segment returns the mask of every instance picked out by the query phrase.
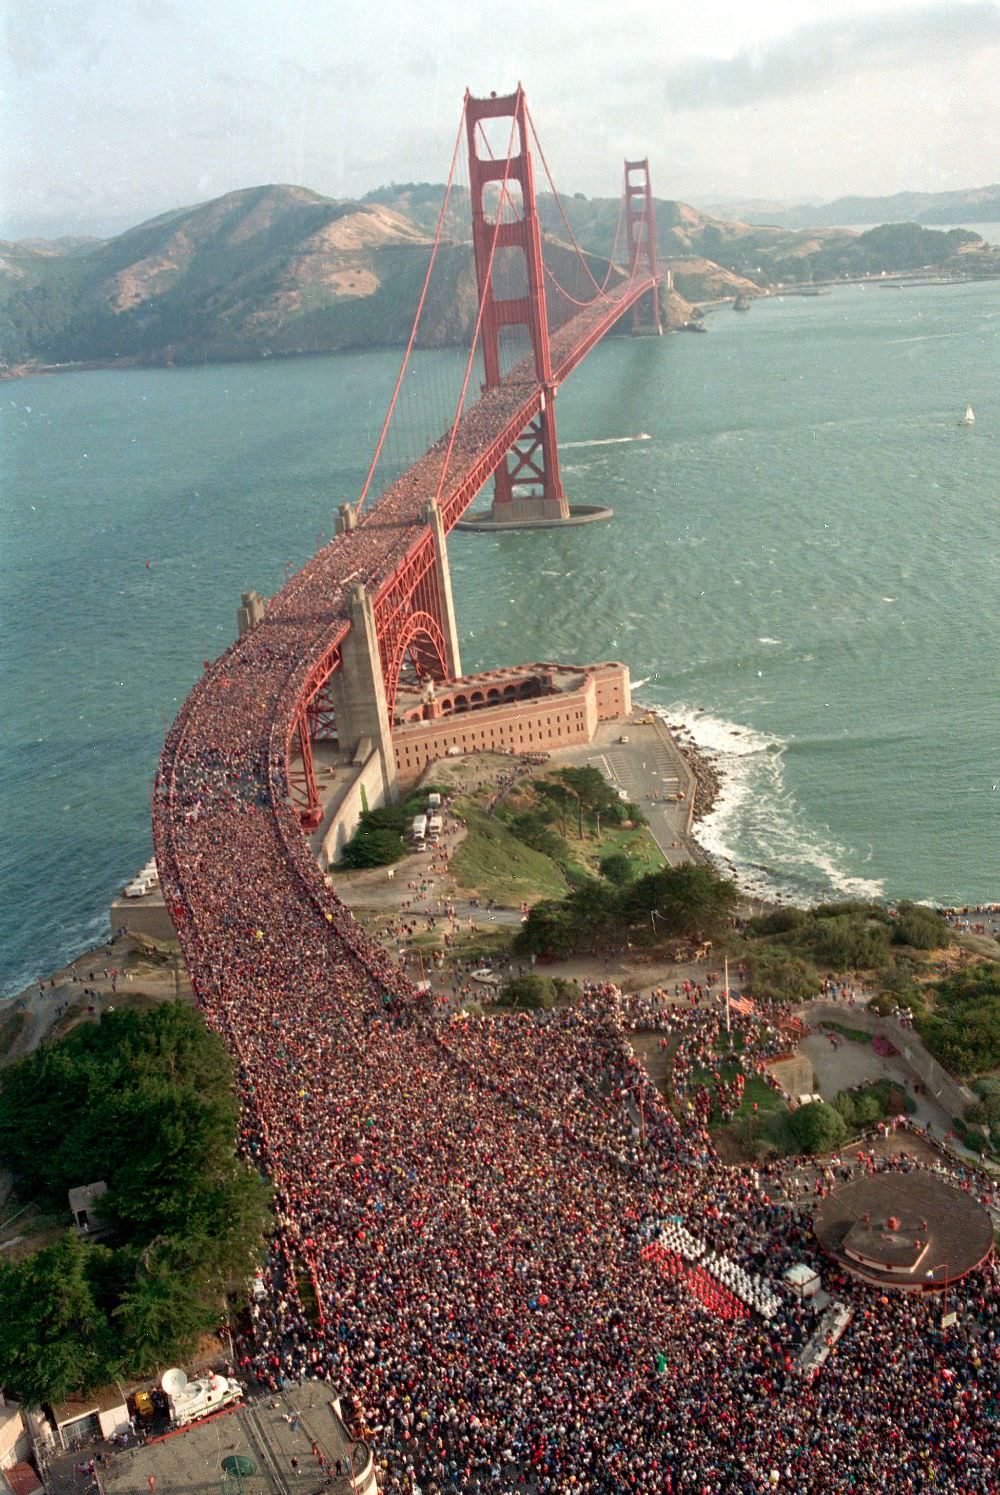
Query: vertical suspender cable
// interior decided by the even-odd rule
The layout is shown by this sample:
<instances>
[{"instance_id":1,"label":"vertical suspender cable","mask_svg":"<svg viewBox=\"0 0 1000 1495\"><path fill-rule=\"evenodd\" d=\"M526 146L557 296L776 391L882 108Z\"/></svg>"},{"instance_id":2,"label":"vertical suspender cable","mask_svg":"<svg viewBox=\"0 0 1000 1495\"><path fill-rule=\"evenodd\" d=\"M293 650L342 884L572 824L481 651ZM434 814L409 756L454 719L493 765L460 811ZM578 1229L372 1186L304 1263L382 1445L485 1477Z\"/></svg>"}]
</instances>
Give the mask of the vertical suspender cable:
<instances>
[{"instance_id":1,"label":"vertical suspender cable","mask_svg":"<svg viewBox=\"0 0 1000 1495\"><path fill-rule=\"evenodd\" d=\"M442 231L449 202L466 116L466 103L464 100L445 191L436 226L434 242L413 325L383 424L357 506L359 514L369 492L393 415L399 393L416 337L441 239Z\"/></svg>"},{"instance_id":2,"label":"vertical suspender cable","mask_svg":"<svg viewBox=\"0 0 1000 1495\"><path fill-rule=\"evenodd\" d=\"M436 502L440 502L462 413L477 349L487 298L491 291L492 281L492 272L504 207L507 199L507 186L510 172L512 151L517 122L517 113L513 113L504 171L486 274L483 280L483 291L480 298L475 328L462 386L436 491Z\"/></svg>"}]
</instances>

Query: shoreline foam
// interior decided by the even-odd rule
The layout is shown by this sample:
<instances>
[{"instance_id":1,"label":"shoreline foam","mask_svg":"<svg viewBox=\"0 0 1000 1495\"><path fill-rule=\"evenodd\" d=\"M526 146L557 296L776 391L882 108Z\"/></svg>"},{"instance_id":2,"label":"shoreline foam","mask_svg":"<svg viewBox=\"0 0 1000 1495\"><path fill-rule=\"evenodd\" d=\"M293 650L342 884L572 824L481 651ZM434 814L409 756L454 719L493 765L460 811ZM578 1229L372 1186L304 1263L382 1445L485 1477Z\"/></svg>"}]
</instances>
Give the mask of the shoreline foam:
<instances>
[{"instance_id":1,"label":"shoreline foam","mask_svg":"<svg viewBox=\"0 0 1000 1495\"><path fill-rule=\"evenodd\" d=\"M844 897L876 901L886 898L884 880L851 874L843 865L847 852L819 828L810 825L785 786L783 762L787 741L682 702L650 707L667 725L699 783L691 837L716 865L733 877L745 895L768 902L793 902L803 905Z\"/></svg>"}]
</instances>

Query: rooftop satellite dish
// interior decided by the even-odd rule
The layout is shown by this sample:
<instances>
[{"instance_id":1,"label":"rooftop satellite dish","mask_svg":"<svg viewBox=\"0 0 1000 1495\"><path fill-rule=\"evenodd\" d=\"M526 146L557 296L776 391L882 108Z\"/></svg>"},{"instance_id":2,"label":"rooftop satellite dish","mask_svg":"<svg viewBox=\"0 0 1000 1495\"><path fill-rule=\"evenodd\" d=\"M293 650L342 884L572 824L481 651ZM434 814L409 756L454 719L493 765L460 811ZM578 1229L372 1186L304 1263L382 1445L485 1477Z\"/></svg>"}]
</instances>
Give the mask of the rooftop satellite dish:
<instances>
[{"instance_id":1,"label":"rooftop satellite dish","mask_svg":"<svg viewBox=\"0 0 1000 1495\"><path fill-rule=\"evenodd\" d=\"M164 1393L171 1397L175 1397L182 1392L189 1382L185 1372L179 1368L172 1368L164 1372L161 1381L161 1387Z\"/></svg>"}]
</instances>

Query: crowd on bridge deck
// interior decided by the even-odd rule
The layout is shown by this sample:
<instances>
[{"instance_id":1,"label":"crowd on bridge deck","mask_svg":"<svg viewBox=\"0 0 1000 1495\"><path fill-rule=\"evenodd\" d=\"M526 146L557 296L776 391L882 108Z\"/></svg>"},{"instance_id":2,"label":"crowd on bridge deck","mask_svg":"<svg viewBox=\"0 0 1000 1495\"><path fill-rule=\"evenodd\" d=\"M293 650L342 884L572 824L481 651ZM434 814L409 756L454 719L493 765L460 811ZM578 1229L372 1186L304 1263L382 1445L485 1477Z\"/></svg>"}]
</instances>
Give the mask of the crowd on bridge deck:
<instances>
[{"instance_id":1,"label":"crowd on bridge deck","mask_svg":"<svg viewBox=\"0 0 1000 1495\"><path fill-rule=\"evenodd\" d=\"M505 1019L435 1019L384 953L368 942L280 828L230 756L220 765L215 721L195 719L176 746L176 779L161 783L159 847L170 848L193 978L209 1016L238 1054L246 1106L243 1145L272 1174L280 1223L270 1302L258 1306L254 1341L243 1348L241 1372L264 1387L311 1373L354 1395L383 1459L387 1490L462 1491L748 1491L765 1488L774 1469L786 1488L811 1491L991 1488L996 1432L998 1301L994 1279L981 1273L963 1304L963 1329L943 1340L926 1305L858 1300L858 1321L817 1381L803 1387L794 1359L813 1322L808 1308L789 1297L775 1321L718 1322L640 1257L646 1230L659 1218L679 1217L717 1249L770 1278L795 1259L817 1260L806 1222L782 1197L779 1167L723 1169L700 1118L675 1119L651 1087L627 1043L628 1012L612 988L594 991L577 1011ZM313 1274L325 1321L317 1328L300 1300L302 1272ZM637 1135L634 1100L642 1093L646 1137ZM885 1485L884 1448L893 1448L893 1484ZM689 1035L700 1028L683 1006L677 1018Z\"/></svg>"},{"instance_id":2,"label":"crowd on bridge deck","mask_svg":"<svg viewBox=\"0 0 1000 1495\"><path fill-rule=\"evenodd\" d=\"M237 1056L245 1105L242 1145L272 1176L279 1219L271 1300L262 1307L241 1370L263 1386L313 1373L357 1397L386 1466L387 1490L596 1492L624 1490L710 1495L777 1487L801 1492L934 1491L970 1495L995 1489L1000 1398L999 1297L992 1267L971 1276L953 1296L960 1323L943 1336L933 1303L873 1294L833 1278L836 1293L855 1305L855 1321L815 1382L804 1386L794 1360L811 1323L809 1308L788 1297L776 1319L721 1323L643 1261L640 1247L656 1220L675 1217L741 1265L773 1278L793 1259L821 1265L808 1225L786 1189L787 1165L723 1168L702 1115L670 1112L628 1046L629 1011L613 988L595 989L575 1011L485 1019L437 1015L322 881L288 803L282 734L316 616L283 603L271 626L254 628L190 696L168 737L153 801L157 863L200 1003ZM768 1049L767 1024L748 1024L743 1053L756 1060ZM313 1275L324 1323L312 1323L299 1282ZM684 1043L701 1042L705 1034L680 1008Z\"/></svg>"}]
</instances>

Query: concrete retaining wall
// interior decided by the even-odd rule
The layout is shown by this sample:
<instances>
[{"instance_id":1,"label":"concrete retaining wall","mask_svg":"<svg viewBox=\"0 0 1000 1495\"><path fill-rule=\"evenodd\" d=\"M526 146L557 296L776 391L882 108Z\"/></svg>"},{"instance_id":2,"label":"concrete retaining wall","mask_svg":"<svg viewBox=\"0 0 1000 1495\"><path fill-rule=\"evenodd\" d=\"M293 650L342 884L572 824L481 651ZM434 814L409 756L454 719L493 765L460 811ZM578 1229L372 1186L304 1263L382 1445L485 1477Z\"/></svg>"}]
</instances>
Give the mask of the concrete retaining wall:
<instances>
[{"instance_id":1,"label":"concrete retaining wall","mask_svg":"<svg viewBox=\"0 0 1000 1495\"><path fill-rule=\"evenodd\" d=\"M935 1101L952 1117L963 1117L976 1098L966 1086L952 1077L928 1051L916 1032L892 1017L884 1017L867 1009L847 1007L833 1003L816 1002L804 1004L799 1010L810 1025L825 1021L859 1029L886 1038L899 1052L904 1061L922 1083Z\"/></svg>"},{"instance_id":2,"label":"concrete retaining wall","mask_svg":"<svg viewBox=\"0 0 1000 1495\"><path fill-rule=\"evenodd\" d=\"M382 764L379 752L375 749L368 757L341 798L336 804L329 822L323 829L319 855L320 866L324 869L338 861L344 846L357 828L362 811L366 808L373 809L384 803L385 794Z\"/></svg>"},{"instance_id":3,"label":"concrete retaining wall","mask_svg":"<svg viewBox=\"0 0 1000 1495\"><path fill-rule=\"evenodd\" d=\"M136 936L145 936L163 941L177 941L177 936L172 921L163 901L162 895L158 890L140 899L116 898L110 906L110 925L112 936L123 927Z\"/></svg>"}]
</instances>

